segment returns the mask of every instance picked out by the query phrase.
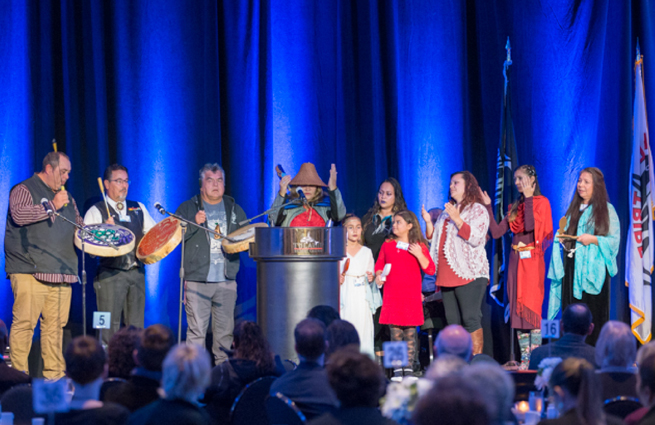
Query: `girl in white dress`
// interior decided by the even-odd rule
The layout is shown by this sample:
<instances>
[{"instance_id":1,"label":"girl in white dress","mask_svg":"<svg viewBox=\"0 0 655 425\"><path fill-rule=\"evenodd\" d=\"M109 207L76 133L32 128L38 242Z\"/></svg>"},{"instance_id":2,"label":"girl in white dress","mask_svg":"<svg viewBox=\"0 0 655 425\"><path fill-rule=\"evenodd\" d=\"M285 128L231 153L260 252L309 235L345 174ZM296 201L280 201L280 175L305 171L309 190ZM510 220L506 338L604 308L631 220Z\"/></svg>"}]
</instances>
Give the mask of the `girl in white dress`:
<instances>
[{"instance_id":1,"label":"girl in white dress","mask_svg":"<svg viewBox=\"0 0 655 425\"><path fill-rule=\"evenodd\" d=\"M382 301L379 289L374 282L374 263L372 251L362 245L362 225L359 217L352 215L347 215L342 224L347 229L347 257L340 262L340 282L341 286L340 295L340 318L353 324L359 334L361 351L374 359L374 338L373 315L381 305ZM345 264L349 260L349 267L344 271Z\"/></svg>"}]
</instances>

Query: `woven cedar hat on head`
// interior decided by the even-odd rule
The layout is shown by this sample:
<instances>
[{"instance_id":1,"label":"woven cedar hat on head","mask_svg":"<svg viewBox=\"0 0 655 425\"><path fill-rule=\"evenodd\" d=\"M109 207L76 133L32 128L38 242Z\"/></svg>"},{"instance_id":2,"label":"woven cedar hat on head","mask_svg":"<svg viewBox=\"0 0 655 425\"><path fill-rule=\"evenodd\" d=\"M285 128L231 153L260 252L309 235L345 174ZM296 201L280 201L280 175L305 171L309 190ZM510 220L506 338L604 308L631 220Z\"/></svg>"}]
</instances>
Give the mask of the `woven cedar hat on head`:
<instances>
[{"instance_id":1,"label":"woven cedar hat on head","mask_svg":"<svg viewBox=\"0 0 655 425\"><path fill-rule=\"evenodd\" d=\"M317 172L314 164L308 162L302 164L300 169L296 176L291 180L289 184L295 186L317 186L326 187L327 185L322 181Z\"/></svg>"}]
</instances>

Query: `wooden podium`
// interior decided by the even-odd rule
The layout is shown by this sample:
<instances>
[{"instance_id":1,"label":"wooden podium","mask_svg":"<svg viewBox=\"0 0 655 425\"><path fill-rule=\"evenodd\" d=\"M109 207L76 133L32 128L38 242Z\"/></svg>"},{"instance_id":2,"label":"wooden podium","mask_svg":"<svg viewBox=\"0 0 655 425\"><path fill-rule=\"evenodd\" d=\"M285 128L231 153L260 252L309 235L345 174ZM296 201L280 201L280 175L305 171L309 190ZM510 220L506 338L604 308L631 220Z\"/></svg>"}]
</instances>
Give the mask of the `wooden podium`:
<instances>
[{"instance_id":1,"label":"wooden podium","mask_svg":"<svg viewBox=\"0 0 655 425\"><path fill-rule=\"evenodd\" d=\"M257 320L275 353L280 355L282 359L291 359L296 361L297 357L294 347L294 329L297 323L304 319L310 309L317 305L329 305L339 310L339 263L346 255L346 233L343 227L260 227L255 230L255 242L250 244L249 254L257 263Z\"/></svg>"}]
</instances>

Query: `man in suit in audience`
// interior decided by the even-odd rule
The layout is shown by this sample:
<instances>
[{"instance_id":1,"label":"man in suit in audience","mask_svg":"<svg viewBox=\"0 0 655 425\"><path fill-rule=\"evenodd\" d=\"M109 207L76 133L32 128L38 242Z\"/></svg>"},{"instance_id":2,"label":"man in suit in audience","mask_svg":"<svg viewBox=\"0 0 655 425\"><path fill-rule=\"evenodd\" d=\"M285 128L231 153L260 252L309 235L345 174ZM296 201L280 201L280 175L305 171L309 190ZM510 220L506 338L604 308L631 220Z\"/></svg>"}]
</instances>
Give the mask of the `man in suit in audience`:
<instances>
[{"instance_id":1,"label":"man in suit in audience","mask_svg":"<svg viewBox=\"0 0 655 425\"><path fill-rule=\"evenodd\" d=\"M166 356L175 343L172 331L166 326L159 324L149 326L143 331L139 345L135 351L135 362L137 366L128 381L107 390L104 401L112 402L120 404L133 412L160 398L158 391L162 377L162 365Z\"/></svg>"},{"instance_id":2,"label":"man in suit in audience","mask_svg":"<svg viewBox=\"0 0 655 425\"><path fill-rule=\"evenodd\" d=\"M435 342L434 350L437 356L445 354L453 355L461 358L468 363L471 359L472 351L472 340L469 332L467 331L460 325L453 324L446 327L440 331Z\"/></svg>"},{"instance_id":3,"label":"man in suit in audience","mask_svg":"<svg viewBox=\"0 0 655 425\"><path fill-rule=\"evenodd\" d=\"M596 365L595 352L595 348L585 343L586 337L591 334L594 328L593 320L591 312L585 303L575 303L568 306L563 312L562 317L561 324L563 335L560 339L552 343L541 346L532 351L529 366L529 370L537 370L540 362L545 358L550 357L559 357L563 359L570 357L582 358L588 361L593 365Z\"/></svg>"},{"instance_id":4,"label":"man in suit in audience","mask_svg":"<svg viewBox=\"0 0 655 425\"><path fill-rule=\"evenodd\" d=\"M323 323L316 319L309 318L299 322L294 331L295 349L298 354L300 362L296 369L285 374L272 383L270 394L274 395L279 392L291 399L309 420L324 413L332 411L338 406L337 398L328 381L327 375L323 365L326 347L325 336L325 327Z\"/></svg>"},{"instance_id":5,"label":"man in suit in audience","mask_svg":"<svg viewBox=\"0 0 655 425\"><path fill-rule=\"evenodd\" d=\"M4 322L0 319L0 399L4 393L12 387L21 384L27 384L31 382L31 378L24 373L10 367L4 362L3 356L8 343L8 331Z\"/></svg>"}]
</instances>

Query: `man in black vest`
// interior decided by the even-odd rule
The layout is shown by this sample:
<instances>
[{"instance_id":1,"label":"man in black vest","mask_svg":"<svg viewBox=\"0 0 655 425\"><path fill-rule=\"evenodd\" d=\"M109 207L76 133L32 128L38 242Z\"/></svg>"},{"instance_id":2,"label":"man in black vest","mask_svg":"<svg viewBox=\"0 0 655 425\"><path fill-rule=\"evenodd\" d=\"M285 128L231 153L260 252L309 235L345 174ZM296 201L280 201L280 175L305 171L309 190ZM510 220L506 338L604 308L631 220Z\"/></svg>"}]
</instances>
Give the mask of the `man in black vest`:
<instances>
[{"instance_id":1,"label":"man in black vest","mask_svg":"<svg viewBox=\"0 0 655 425\"><path fill-rule=\"evenodd\" d=\"M63 328L68 321L71 298L71 284L78 281L78 257L73 244L75 228L61 218L48 216L48 209L56 211L61 215L80 225L84 225L74 200L64 188L71 169L70 159L63 152L51 152L44 158L41 171L13 187L10 194L5 236L5 270L10 280L14 297L13 316L10 339L12 366L16 369L28 373L28 356L31 346L34 329L40 316L41 320L41 343L44 366L43 374L46 379L55 380L64 376L65 365L62 350Z\"/></svg>"},{"instance_id":2,"label":"man in black vest","mask_svg":"<svg viewBox=\"0 0 655 425\"><path fill-rule=\"evenodd\" d=\"M239 253L228 254L223 251L221 241L194 226L189 226L186 231L184 262L186 294L185 308L188 326L186 341L204 347L206 334L211 316L212 321L213 344L212 349L216 365L228 359L224 350L230 350L233 338L234 316L237 295L236 276L240 266ZM240 228L239 222L246 220L245 211L230 197L225 195L225 171L217 164L206 164L200 171L200 194L181 204L175 213L213 230L219 228L221 234L227 235Z\"/></svg>"},{"instance_id":3,"label":"man in black vest","mask_svg":"<svg viewBox=\"0 0 655 425\"><path fill-rule=\"evenodd\" d=\"M124 317L124 322L127 326L132 325L138 328L144 328L145 292L145 276L144 265L136 257L136 248L145 233L156 224L143 204L135 201L126 200L130 183L127 168L118 164L114 164L107 167L104 174L104 184L107 196L107 202L111 216L107 215L107 208L103 200L95 204L87 211L84 220L87 225L91 224L106 223L115 224L127 228L135 234L135 248L129 253L119 257L105 257L99 259L99 265L94 283L94 287L96 294L98 311L111 312L111 328L102 333L102 343L106 346L113 335L120 327L122 313Z\"/></svg>"}]
</instances>

